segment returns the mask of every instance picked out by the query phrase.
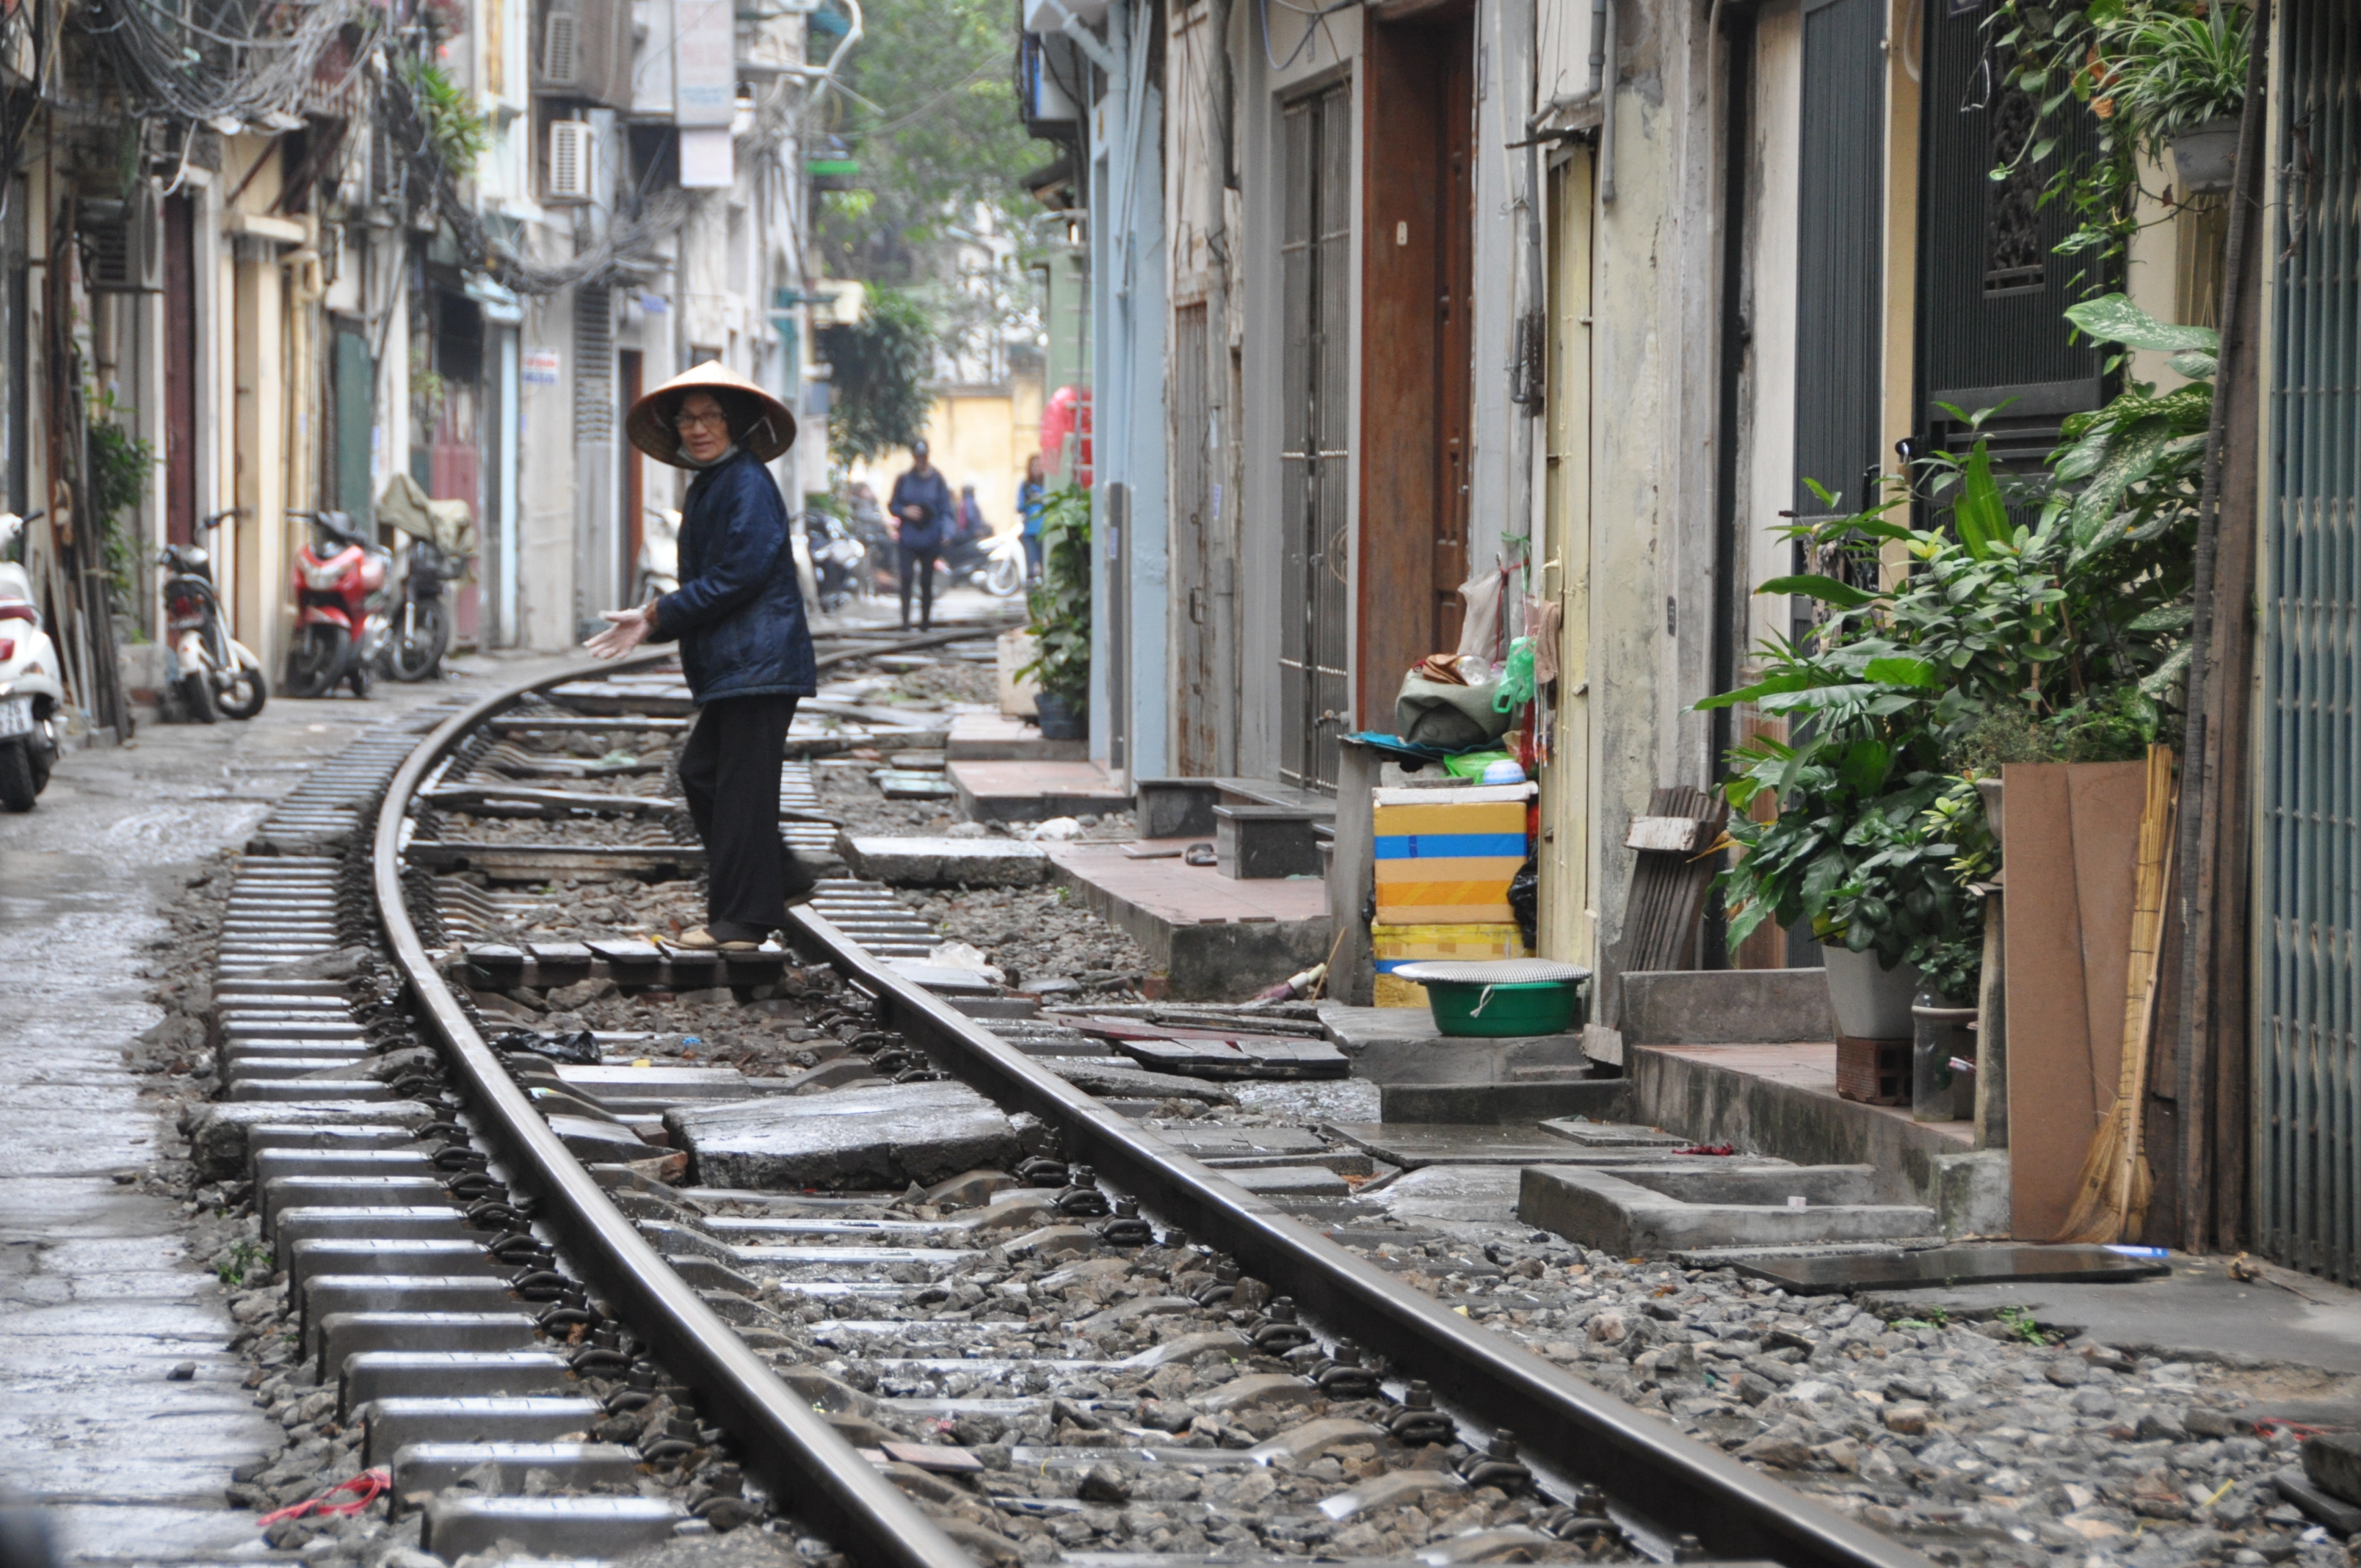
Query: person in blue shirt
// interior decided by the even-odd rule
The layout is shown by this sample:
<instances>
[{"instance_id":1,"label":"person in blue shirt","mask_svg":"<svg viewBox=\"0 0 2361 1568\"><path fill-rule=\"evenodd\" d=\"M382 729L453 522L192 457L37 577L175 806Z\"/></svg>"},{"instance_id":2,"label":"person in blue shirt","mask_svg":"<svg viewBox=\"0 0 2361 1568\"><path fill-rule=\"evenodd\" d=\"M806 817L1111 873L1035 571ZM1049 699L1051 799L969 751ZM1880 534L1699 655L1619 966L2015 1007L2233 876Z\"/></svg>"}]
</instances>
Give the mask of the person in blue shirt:
<instances>
[{"instance_id":1,"label":"person in blue shirt","mask_svg":"<svg viewBox=\"0 0 2361 1568\"><path fill-rule=\"evenodd\" d=\"M1022 539L1028 567L1028 581L1038 583L1042 569L1041 523L1046 488L1042 458L1038 451L1028 457L1025 477L1017 490L1016 506L1022 521Z\"/></svg>"},{"instance_id":2,"label":"person in blue shirt","mask_svg":"<svg viewBox=\"0 0 2361 1568\"><path fill-rule=\"evenodd\" d=\"M896 479L886 509L898 525L900 626L908 630L914 586L918 589L921 630L930 630L935 569L943 550L950 543L957 521L955 504L946 479L930 463L929 444L922 439L912 444L913 466Z\"/></svg>"},{"instance_id":3,"label":"person in blue shirt","mask_svg":"<svg viewBox=\"0 0 2361 1568\"><path fill-rule=\"evenodd\" d=\"M809 898L818 876L797 862L779 834L781 758L798 700L816 692L816 665L783 498L765 464L786 451L796 436L796 422L778 399L714 361L683 373L638 400L625 422L631 444L661 462L696 471L683 506L679 540L679 587L632 609L603 612L609 625L587 645L600 659L620 658L642 642L679 641L682 670L698 712L677 764L684 796L708 854L708 920L672 942L690 949L751 951L785 923L786 905Z\"/></svg>"}]
</instances>

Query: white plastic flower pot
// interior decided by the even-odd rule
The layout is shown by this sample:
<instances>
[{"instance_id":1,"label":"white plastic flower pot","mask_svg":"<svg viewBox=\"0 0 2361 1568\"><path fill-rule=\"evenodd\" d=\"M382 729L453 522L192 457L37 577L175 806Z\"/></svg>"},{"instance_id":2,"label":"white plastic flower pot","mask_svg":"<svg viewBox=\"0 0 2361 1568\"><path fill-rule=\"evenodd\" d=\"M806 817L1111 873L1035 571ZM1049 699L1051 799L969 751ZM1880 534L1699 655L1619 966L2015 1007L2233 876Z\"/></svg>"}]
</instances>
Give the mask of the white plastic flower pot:
<instances>
[{"instance_id":1,"label":"white plastic flower pot","mask_svg":"<svg viewBox=\"0 0 2361 1568\"><path fill-rule=\"evenodd\" d=\"M1907 1040L1914 1036L1913 1001L1920 981L1919 970L1905 962L1889 970L1882 969L1874 950L1856 953L1839 944L1823 944L1832 1015L1839 1033L1857 1039Z\"/></svg>"}]
</instances>

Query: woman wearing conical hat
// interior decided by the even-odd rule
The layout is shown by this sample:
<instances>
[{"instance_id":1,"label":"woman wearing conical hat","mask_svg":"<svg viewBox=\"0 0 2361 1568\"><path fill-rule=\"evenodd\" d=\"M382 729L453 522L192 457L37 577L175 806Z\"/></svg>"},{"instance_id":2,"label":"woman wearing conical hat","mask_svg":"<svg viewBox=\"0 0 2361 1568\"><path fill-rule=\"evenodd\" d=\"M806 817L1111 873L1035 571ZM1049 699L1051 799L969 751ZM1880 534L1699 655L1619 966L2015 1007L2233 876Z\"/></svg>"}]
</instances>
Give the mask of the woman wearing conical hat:
<instances>
[{"instance_id":1,"label":"woman wearing conical hat","mask_svg":"<svg viewBox=\"0 0 2361 1568\"><path fill-rule=\"evenodd\" d=\"M609 626L587 644L599 658L620 658L644 641L679 641L684 673L699 710L678 765L686 803L708 854L708 920L675 939L675 946L705 949L751 951L784 922L786 905L807 898L817 878L796 861L778 831L781 759L797 700L816 691L815 658L791 544L787 509L764 464L785 452L795 439L796 422L778 400L715 361L680 374L640 399L628 414L625 430L633 446L661 462L696 471L681 513L678 588L632 609L603 612Z\"/></svg>"}]
</instances>

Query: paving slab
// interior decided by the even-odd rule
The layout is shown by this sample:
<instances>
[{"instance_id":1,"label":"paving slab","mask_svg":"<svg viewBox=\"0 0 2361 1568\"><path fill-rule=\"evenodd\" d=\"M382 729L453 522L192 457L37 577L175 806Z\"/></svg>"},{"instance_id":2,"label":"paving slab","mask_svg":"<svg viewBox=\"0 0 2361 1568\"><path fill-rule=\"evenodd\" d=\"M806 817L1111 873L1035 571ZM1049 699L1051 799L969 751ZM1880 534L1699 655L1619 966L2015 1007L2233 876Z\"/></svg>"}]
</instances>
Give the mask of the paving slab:
<instances>
[{"instance_id":1,"label":"paving slab","mask_svg":"<svg viewBox=\"0 0 2361 1568\"><path fill-rule=\"evenodd\" d=\"M1860 1293L1855 1299L1870 1309L1906 1316L1937 1305L1962 1319L1991 1318L2004 1309L2022 1309L2047 1329L2082 1332L2096 1342L2170 1360L2226 1361L2235 1365L2281 1363L2361 1375L2361 1292L2270 1265L2259 1265L2259 1277L2244 1281L2230 1276L2227 1259L2173 1254L2166 1277L2116 1284L2000 1284ZM2290 1407L2288 1418L2323 1425L2314 1416ZM2252 1414L2282 1413L2257 1406ZM2361 1425L2361 1410L2347 1418Z\"/></svg>"},{"instance_id":2,"label":"paving slab","mask_svg":"<svg viewBox=\"0 0 2361 1568\"><path fill-rule=\"evenodd\" d=\"M954 715L945 740L945 752L950 761L1009 761L1082 762L1088 760L1087 740L1050 740L1042 736L1037 725L1026 723L1022 718L994 713L963 713Z\"/></svg>"},{"instance_id":3,"label":"paving slab","mask_svg":"<svg viewBox=\"0 0 2361 1568\"><path fill-rule=\"evenodd\" d=\"M176 1150L180 1137L154 1095L161 1080L129 1071L122 1051L159 1019L139 976L174 933L160 913L203 856L244 843L308 767L410 707L490 683L467 674L426 687L382 687L373 702L274 703L250 723L143 728L129 745L68 751L36 812L0 817L0 961L10 1004L0 1012L0 1082L23 1091L17 1107L62 1092L51 1107L17 1120L0 1145L0 1479L47 1509L64 1560L80 1563L249 1559L258 1548L255 1515L225 1506L230 1469L267 1454L282 1437L241 1386L246 1366L224 1348L233 1331L210 1260L187 1252L176 1202L115 1176L141 1173ZM261 980L224 984L224 994L340 993L338 983ZM243 1128L255 1120L291 1121L283 1104L266 1118L243 1118L224 1174L243 1174ZM192 1378L172 1382L165 1374L181 1362L197 1363Z\"/></svg>"},{"instance_id":4,"label":"paving slab","mask_svg":"<svg viewBox=\"0 0 2361 1568\"><path fill-rule=\"evenodd\" d=\"M1698 1248L1923 1238L1937 1231L1936 1214L1927 1206L1874 1202L1878 1174L1869 1167L1736 1167L1719 1161L1610 1168L1534 1165L1523 1169L1517 1214L1525 1223L1620 1256L1653 1256Z\"/></svg>"},{"instance_id":5,"label":"paving slab","mask_svg":"<svg viewBox=\"0 0 2361 1568\"><path fill-rule=\"evenodd\" d=\"M847 837L840 837L838 853L857 874L897 885L1018 886L1038 884L1049 878L1049 856L1039 844L1019 840L985 839Z\"/></svg>"},{"instance_id":6,"label":"paving slab","mask_svg":"<svg viewBox=\"0 0 2361 1568\"><path fill-rule=\"evenodd\" d=\"M1282 1200L1304 1198L1340 1198L1349 1196L1353 1187L1340 1175L1322 1166L1224 1168L1220 1175L1250 1192L1266 1197Z\"/></svg>"},{"instance_id":7,"label":"paving slab","mask_svg":"<svg viewBox=\"0 0 2361 1568\"><path fill-rule=\"evenodd\" d=\"M1438 1165L1519 1167L1537 1163L1571 1163L1587 1152L1608 1163L1630 1163L1637 1156L1609 1151L1588 1151L1542 1130L1537 1124L1498 1125L1387 1122L1377 1124L1334 1123L1323 1124L1323 1130L1384 1162L1411 1169ZM1649 1158L1659 1157L1659 1150L1638 1151Z\"/></svg>"},{"instance_id":8,"label":"paving slab","mask_svg":"<svg viewBox=\"0 0 2361 1568\"><path fill-rule=\"evenodd\" d=\"M663 1117L675 1146L688 1152L695 1179L702 1184L772 1190L818 1188L872 1190L939 1181L971 1169L1002 1167L1020 1157L1015 1128L1005 1114L963 1083L946 1081L837 1090L824 1094L675 1108Z\"/></svg>"},{"instance_id":9,"label":"paving slab","mask_svg":"<svg viewBox=\"0 0 2361 1568\"><path fill-rule=\"evenodd\" d=\"M1477 1038L1443 1036L1427 1007L1361 1007L1326 1001L1319 1003L1318 1017L1330 1040L1352 1060L1353 1075L1383 1083L1448 1084L1523 1081L1533 1073L1554 1069L1570 1072L1586 1068L1581 1032L1532 1036Z\"/></svg>"},{"instance_id":10,"label":"paving slab","mask_svg":"<svg viewBox=\"0 0 2361 1568\"><path fill-rule=\"evenodd\" d=\"M1127 813L1132 806L1132 792L1113 783L1104 770L1092 761L958 761L950 762L945 772L968 818L976 821L1038 821L1055 817Z\"/></svg>"}]
</instances>

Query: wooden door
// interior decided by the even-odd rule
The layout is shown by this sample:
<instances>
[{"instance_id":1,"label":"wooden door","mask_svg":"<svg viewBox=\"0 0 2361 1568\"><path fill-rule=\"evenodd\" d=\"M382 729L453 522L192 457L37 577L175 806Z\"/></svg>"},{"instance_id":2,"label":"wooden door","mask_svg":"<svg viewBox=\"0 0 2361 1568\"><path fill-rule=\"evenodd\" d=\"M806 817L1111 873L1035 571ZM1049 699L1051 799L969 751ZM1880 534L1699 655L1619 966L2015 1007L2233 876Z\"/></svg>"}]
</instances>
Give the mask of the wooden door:
<instances>
[{"instance_id":1,"label":"wooden door","mask_svg":"<svg viewBox=\"0 0 2361 1568\"><path fill-rule=\"evenodd\" d=\"M1462 616L1456 590L1467 576L1467 470L1472 396L1473 188L1473 16L1468 5L1452 5L1403 22L1369 22L1363 135L1367 149L1362 195L1368 236L1362 259L1361 490L1358 556L1357 708L1362 724L1389 730L1393 703L1404 673L1426 654L1456 647Z\"/></svg>"},{"instance_id":2,"label":"wooden door","mask_svg":"<svg viewBox=\"0 0 2361 1568\"><path fill-rule=\"evenodd\" d=\"M1542 955L1565 961L1593 964L1596 947L1592 898L1591 814L1596 804L1591 755L1589 677L1591 319L1594 152L1580 148L1549 172L1547 273L1548 360L1545 387L1544 539L1540 589L1560 608L1559 681L1546 717L1549 756L1541 773L1539 941Z\"/></svg>"}]
</instances>

